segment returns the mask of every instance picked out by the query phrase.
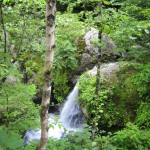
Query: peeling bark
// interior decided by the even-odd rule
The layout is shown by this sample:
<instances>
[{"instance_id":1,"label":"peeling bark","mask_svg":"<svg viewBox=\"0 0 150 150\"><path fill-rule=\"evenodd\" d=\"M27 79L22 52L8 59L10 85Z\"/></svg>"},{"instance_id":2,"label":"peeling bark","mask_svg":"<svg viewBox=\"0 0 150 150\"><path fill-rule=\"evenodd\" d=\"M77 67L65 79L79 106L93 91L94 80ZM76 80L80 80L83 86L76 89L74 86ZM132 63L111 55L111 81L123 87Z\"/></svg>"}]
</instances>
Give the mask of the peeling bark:
<instances>
[{"instance_id":1,"label":"peeling bark","mask_svg":"<svg viewBox=\"0 0 150 150\"><path fill-rule=\"evenodd\" d=\"M7 38L5 26L4 21L3 15L2 4L0 4L0 21L2 25L3 33L4 31L4 53L8 52L7 51Z\"/></svg>"},{"instance_id":2,"label":"peeling bark","mask_svg":"<svg viewBox=\"0 0 150 150\"><path fill-rule=\"evenodd\" d=\"M41 125L41 137L39 147L38 145L37 150L46 150L46 146L48 138L48 132L49 128L48 123L48 111L50 103L51 88L52 80L51 82L52 76L52 69L54 50L54 46L55 48L54 42L55 22L56 3L56 0L47 0L46 3L46 52L44 70L44 83L42 99L40 115Z\"/></svg>"}]
</instances>

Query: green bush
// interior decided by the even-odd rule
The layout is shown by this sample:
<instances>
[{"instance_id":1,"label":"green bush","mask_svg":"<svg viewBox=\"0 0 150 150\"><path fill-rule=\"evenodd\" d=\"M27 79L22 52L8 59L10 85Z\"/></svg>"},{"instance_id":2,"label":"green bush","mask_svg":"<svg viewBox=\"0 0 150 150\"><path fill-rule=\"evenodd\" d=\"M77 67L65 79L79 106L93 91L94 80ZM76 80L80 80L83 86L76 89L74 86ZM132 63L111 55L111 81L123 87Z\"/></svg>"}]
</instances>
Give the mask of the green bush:
<instances>
[{"instance_id":1,"label":"green bush","mask_svg":"<svg viewBox=\"0 0 150 150\"><path fill-rule=\"evenodd\" d=\"M124 127L127 122L134 122L137 115L136 112L138 109L142 101L143 102L148 103L149 101L149 80L149 66L148 64L144 65L137 63L127 62L123 62L125 63L118 63L120 67L120 70L113 75L110 75L106 80L101 77L99 87L100 85L99 94L97 98L95 95L96 81L96 77L92 77L86 74L86 73L81 76L79 82L79 96L78 100L80 105L83 110L83 111L87 117L88 122L91 124L95 123L102 128L108 126L106 127L111 127L115 125L122 127ZM145 114L146 116L144 117L144 110L142 110L143 112L142 118L144 118L147 120L146 126L148 127L148 119L146 119L148 115L148 110Z\"/></svg>"},{"instance_id":2,"label":"green bush","mask_svg":"<svg viewBox=\"0 0 150 150\"><path fill-rule=\"evenodd\" d=\"M92 138L92 135L90 131L90 127L86 128L79 132L73 133L75 132L69 132L69 133L66 137L59 140L51 139L51 137L48 141L47 145L47 149L54 150L148 150L150 147L149 142L150 144L150 130L141 130L135 125L131 123L127 123L126 127L122 130L116 132L112 134L113 133L107 133L107 136L102 134L106 134L106 132L104 131L99 131L99 135L95 136L94 140L90 139ZM31 144L25 147L25 150L34 150L36 147L38 143L36 142L31 142Z\"/></svg>"},{"instance_id":3,"label":"green bush","mask_svg":"<svg viewBox=\"0 0 150 150\"><path fill-rule=\"evenodd\" d=\"M118 148L118 149L123 150L148 150L150 147L150 130L148 131L143 130L139 130L139 128L135 125L131 123L127 123L126 128L123 129L123 130L116 132L112 138L112 144Z\"/></svg>"},{"instance_id":4,"label":"green bush","mask_svg":"<svg viewBox=\"0 0 150 150\"><path fill-rule=\"evenodd\" d=\"M84 149L91 150L92 146L91 139L90 140L91 135L89 131L87 130L83 130L85 131L82 131L74 133L74 132L68 134L70 135L66 135L68 136L60 140L56 140L50 139L47 145L47 149L54 150L82 150Z\"/></svg>"},{"instance_id":5,"label":"green bush","mask_svg":"<svg viewBox=\"0 0 150 150\"><path fill-rule=\"evenodd\" d=\"M36 92L36 86L32 84L29 85L20 83L19 82L14 84L8 83L4 82L6 83L1 84L2 86L2 88L0 90L0 104L1 118L4 122L7 127L7 130L13 130L19 133L22 133L28 129L28 128L37 126L39 124L36 120L37 117L38 119L38 114L39 108L33 103L32 99Z\"/></svg>"},{"instance_id":6,"label":"green bush","mask_svg":"<svg viewBox=\"0 0 150 150\"><path fill-rule=\"evenodd\" d=\"M150 129L150 104L148 103L141 103L141 104L138 110L137 111L137 116L135 122L140 128L145 129Z\"/></svg>"},{"instance_id":7,"label":"green bush","mask_svg":"<svg viewBox=\"0 0 150 150\"><path fill-rule=\"evenodd\" d=\"M126 116L125 116L122 118L123 115L125 110L123 108L124 105L120 105L118 106L112 99L114 95L114 86L113 84L106 81L101 78L100 81L100 89L98 93L98 97L95 97L96 77L90 77L86 74L84 74L80 77L79 84L79 96L78 100L80 105L83 110L84 114L87 116L87 120L90 125L94 125L99 127L102 128L108 126L106 127L110 127L117 124L121 126L126 120ZM120 103L122 102L118 100L119 98L117 99Z\"/></svg>"},{"instance_id":8,"label":"green bush","mask_svg":"<svg viewBox=\"0 0 150 150\"><path fill-rule=\"evenodd\" d=\"M59 140L54 140L56 139L49 138L47 145L47 149L50 150L82 150L84 149L91 150L92 146L92 143L90 137L91 137L91 133L86 129L82 130L84 131L76 132L77 133L73 132L70 131L66 137ZM35 150L38 143L39 142L31 142L31 144L25 147L25 150Z\"/></svg>"},{"instance_id":9,"label":"green bush","mask_svg":"<svg viewBox=\"0 0 150 150\"><path fill-rule=\"evenodd\" d=\"M16 150L21 150L22 148L22 141L21 136L15 133L11 133L11 134L4 130L0 130L0 150L14 150L18 149Z\"/></svg>"},{"instance_id":10,"label":"green bush","mask_svg":"<svg viewBox=\"0 0 150 150\"><path fill-rule=\"evenodd\" d=\"M137 65L139 70L139 72L134 76L134 80L133 80L135 85L137 86L137 90L139 95L141 99L141 101L145 102L149 102L150 96L150 91L149 93L150 89L150 85L149 87L150 83L150 68L149 70L150 66L150 63L145 63L147 64L139 64Z\"/></svg>"},{"instance_id":11,"label":"green bush","mask_svg":"<svg viewBox=\"0 0 150 150\"><path fill-rule=\"evenodd\" d=\"M109 134L106 136L97 136L94 141L92 145L93 145L93 150L117 150L117 148L112 144L111 140L111 136Z\"/></svg>"},{"instance_id":12,"label":"green bush","mask_svg":"<svg viewBox=\"0 0 150 150\"><path fill-rule=\"evenodd\" d=\"M39 142L35 141L31 141L30 144L25 147L24 146L24 150L36 150L37 145L38 147Z\"/></svg>"}]
</instances>

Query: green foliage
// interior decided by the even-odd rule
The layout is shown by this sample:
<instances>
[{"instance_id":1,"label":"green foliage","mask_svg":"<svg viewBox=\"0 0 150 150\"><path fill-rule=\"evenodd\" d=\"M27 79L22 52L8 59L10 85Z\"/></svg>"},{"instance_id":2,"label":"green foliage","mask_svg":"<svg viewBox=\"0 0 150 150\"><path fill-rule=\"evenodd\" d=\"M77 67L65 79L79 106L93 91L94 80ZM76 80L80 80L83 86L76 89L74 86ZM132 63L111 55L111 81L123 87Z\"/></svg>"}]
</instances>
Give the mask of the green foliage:
<instances>
[{"instance_id":1,"label":"green foliage","mask_svg":"<svg viewBox=\"0 0 150 150\"><path fill-rule=\"evenodd\" d=\"M77 37L78 37L84 34L84 25L83 23L79 21L79 17L77 15L73 14L65 13L67 14L62 14L58 13L56 20L56 27L57 25L56 32L56 45L54 58L53 73L53 77L55 93L55 98L60 102L64 101L69 90L68 83L69 75L78 65L78 50L74 43Z\"/></svg>"},{"instance_id":2,"label":"green foliage","mask_svg":"<svg viewBox=\"0 0 150 150\"><path fill-rule=\"evenodd\" d=\"M1 62L1 68L0 66L1 71L0 78L2 81L4 78L4 82L1 82L0 85L0 111L1 113L0 118L6 123L7 127L11 130L18 130L17 132L21 133L28 129L28 128L34 124L36 123L33 121L37 115L38 113L38 108L35 107L32 101L32 99L36 92L36 87L34 84L26 85L21 83L22 74L18 72L17 65L11 63L10 60L10 56L6 54L7 57L5 58L3 62ZM28 122L27 120L28 118Z\"/></svg>"},{"instance_id":3,"label":"green foliage","mask_svg":"<svg viewBox=\"0 0 150 150\"><path fill-rule=\"evenodd\" d=\"M91 137L91 133L87 130L89 129L84 129L83 131L73 132L70 131L65 138L63 138L59 140L54 140L56 139L49 138L47 145L47 149L54 150L80 150L84 149L91 150L92 146L92 143L90 137ZM25 147L25 150L34 150L36 147L38 143L36 142L31 142L31 144Z\"/></svg>"},{"instance_id":4,"label":"green foliage","mask_svg":"<svg viewBox=\"0 0 150 150\"><path fill-rule=\"evenodd\" d=\"M39 79L42 72L43 56L44 51L45 47L45 38L42 38L44 33L43 25L45 24L44 19L44 7L45 3L43 0L35 1L24 1L18 0L14 1L10 0L5 0L1 6L3 17L4 24L1 24L0 25L0 33L1 31L0 42L0 119L3 126L3 130L7 131L7 137L2 137L7 142L2 144L2 149L22 149L19 144L20 140L16 134L13 136L14 133L18 133L22 135L24 131L25 131L31 127L36 127L40 124L35 120L38 116L39 108L33 103L32 99L37 91L36 87L34 83L41 86L41 79ZM6 36L7 44L4 43L3 25L4 25L6 32ZM6 52L3 52L4 46L6 46ZM28 83L23 85L23 82ZM28 82L30 78L30 84ZM14 139L14 145L12 144ZM40 11L36 11L39 9Z\"/></svg>"},{"instance_id":5,"label":"green foliage","mask_svg":"<svg viewBox=\"0 0 150 150\"><path fill-rule=\"evenodd\" d=\"M50 139L47 146L47 149L55 150L59 149L60 150L78 150L85 149L90 150L92 147L90 136L91 136L90 132L87 131L89 130L86 130L78 132L74 133L69 133L71 134L67 135L67 137L60 140L54 141L56 140Z\"/></svg>"},{"instance_id":6,"label":"green foliage","mask_svg":"<svg viewBox=\"0 0 150 150\"><path fill-rule=\"evenodd\" d=\"M23 149L26 150L35 150L39 143L37 141L35 142L36 141L32 142L31 141L30 145L27 146Z\"/></svg>"},{"instance_id":7,"label":"green foliage","mask_svg":"<svg viewBox=\"0 0 150 150\"><path fill-rule=\"evenodd\" d=\"M144 150L149 149L148 145L150 137L149 128L150 108L149 104L150 96L150 62L149 52L150 46L150 25L149 21L150 17L149 0L103 0L102 15L102 20L99 15L100 9L98 3L102 0L79 0L75 1L71 0L59 0L61 4L66 5L68 12L61 13L57 12L56 23L56 43L54 63L53 77L55 93L55 97L60 103L64 100L69 90L68 81L76 68L79 64L80 54L81 50L75 46L75 42L78 37L82 37L85 33L85 30L93 27L99 30L103 27L103 32L113 39L117 47L116 51L124 56L122 60L134 61L135 63L125 65L117 75L118 81L114 76L107 82L100 78L100 88L98 97L95 96L96 77L88 77L86 74L81 76L79 89L80 93L79 102L85 113L89 124L96 126L109 128L115 125L124 126L129 121L134 121L136 113L135 123L142 129L148 129L144 131L140 129L136 126L128 123L126 128L115 133L115 135L102 136L96 137L95 141L91 142L91 135L88 131L74 134L74 136L68 135L67 138L57 141L50 140L48 148L53 149L92 149L97 150L101 149L105 150L124 149L139 149ZM0 131L0 149L21 149L20 144L20 137L13 132L22 133L29 128L38 124L35 120L38 114L38 109L31 100L37 91L34 84L38 85L38 91L42 86L43 65L45 46L45 0L32 1L28 0L3 0L2 4L3 20L7 35L6 53L3 52L5 44L4 42L3 25L0 23L0 101L0 118L7 127L3 127L4 131ZM36 142L34 143L24 149L35 149ZM69 12L80 12L75 14ZM23 85L22 80L27 83ZM82 51L86 47L84 45Z\"/></svg>"},{"instance_id":8,"label":"green foliage","mask_svg":"<svg viewBox=\"0 0 150 150\"><path fill-rule=\"evenodd\" d=\"M142 99L142 100L146 102L146 101L149 102L150 98L150 92L149 94L150 89L150 85L149 87L150 81L150 68L149 70L150 66L150 63L146 63L148 64L140 64L138 65L139 73L137 73L134 77L134 84L138 85L137 86L137 90L139 94L139 95Z\"/></svg>"},{"instance_id":9,"label":"green foliage","mask_svg":"<svg viewBox=\"0 0 150 150\"><path fill-rule=\"evenodd\" d=\"M56 20L56 26L58 26L58 28L56 28L56 40L60 40L61 43L62 42L62 38L66 40L68 40L73 43L77 37L83 35L85 32L84 26L85 27L84 23L79 20L80 19L78 15L76 14L66 13L62 14L58 12ZM59 41L55 41L58 42L59 42Z\"/></svg>"},{"instance_id":10,"label":"green foliage","mask_svg":"<svg viewBox=\"0 0 150 150\"><path fill-rule=\"evenodd\" d=\"M125 63L120 63L120 71L116 72L115 75L111 74L108 78L104 79L103 80L101 76L99 87L100 85L99 94L97 98L95 95L96 81L96 77L92 77L86 74L83 74L80 78L79 83L79 88L80 92L78 100L80 105L83 110L84 113L87 117L88 122L92 125L93 124L95 124L95 126L99 126L100 128L104 128L105 126L110 127L115 126L113 125L121 126L125 126L126 122L132 121L133 122L137 116L136 112L142 101L143 102L148 102L149 100L149 70L147 65L143 65L136 63L127 63L123 62Z\"/></svg>"},{"instance_id":11,"label":"green foliage","mask_svg":"<svg viewBox=\"0 0 150 150\"><path fill-rule=\"evenodd\" d=\"M15 133L11 134L7 132L4 130L0 130L0 149L3 150L8 150L6 149L11 150L17 150L15 149L21 150L22 148L22 141L21 136Z\"/></svg>"},{"instance_id":12,"label":"green foliage","mask_svg":"<svg viewBox=\"0 0 150 150\"><path fill-rule=\"evenodd\" d=\"M92 142L91 137L91 133L89 132L90 128L89 127L82 130L83 131L77 132L75 133L71 132L64 138L60 140L49 139L47 146L47 149L55 150L59 149L60 150L80 150L84 149L89 150L130 150L128 149L135 150L148 150L149 148L150 137L149 130L145 131L146 130L139 130L139 128L135 125L131 123L127 123L126 127L122 130L115 132L117 133L111 134L113 133L108 133L108 135L102 135L96 136L94 140ZM38 143L33 142L30 146L25 147L26 150L30 150L35 149L35 148ZM105 131L101 131L100 134L103 134L104 132Z\"/></svg>"},{"instance_id":13,"label":"green foliage","mask_svg":"<svg viewBox=\"0 0 150 150\"><path fill-rule=\"evenodd\" d=\"M0 80L1 82L4 78L9 77L15 78L14 77L16 78L13 80L18 81L22 78L22 75L17 68L18 68L18 65L16 64L12 64L11 59L11 55L10 55L6 53L0 52Z\"/></svg>"},{"instance_id":14,"label":"green foliage","mask_svg":"<svg viewBox=\"0 0 150 150\"><path fill-rule=\"evenodd\" d=\"M4 83L2 84L2 88L0 91L0 105L1 117L6 123L10 130L19 130L17 131L21 133L23 132L33 125L36 124L37 125L35 118L37 117L38 113L38 107L36 107L32 100L31 100L36 91L36 89L35 85L24 85L20 83L12 84L8 83Z\"/></svg>"},{"instance_id":15,"label":"green foliage","mask_svg":"<svg viewBox=\"0 0 150 150\"><path fill-rule=\"evenodd\" d=\"M67 73L63 72L59 72L57 71L54 78L53 77L54 85L54 90L55 98L56 98L58 102L62 102L66 99L65 98L67 95L69 91L69 88L67 84L68 80L67 77Z\"/></svg>"},{"instance_id":16,"label":"green foliage","mask_svg":"<svg viewBox=\"0 0 150 150\"><path fill-rule=\"evenodd\" d=\"M77 49L74 47L73 46L69 41L59 41L59 45L56 49L55 57L56 59L54 61L54 69L62 70L64 69L68 70L66 69L70 70L74 69L77 65Z\"/></svg>"},{"instance_id":17,"label":"green foliage","mask_svg":"<svg viewBox=\"0 0 150 150\"><path fill-rule=\"evenodd\" d=\"M116 132L114 136L112 137L112 141L113 145L115 145L118 149L123 150L130 150L128 149L137 150L148 150L150 145L149 146L150 140L150 131L145 131L139 130L137 126L133 124L129 123L126 126L126 128L120 131Z\"/></svg>"},{"instance_id":18,"label":"green foliage","mask_svg":"<svg viewBox=\"0 0 150 150\"><path fill-rule=\"evenodd\" d=\"M148 43L150 39L149 38L149 32L150 28L149 19L147 15L147 13L150 11L143 5L145 4L141 1L136 1L138 0L132 1L130 1L126 0L128 1L123 1L122 6L118 11L120 12L115 14L114 20L110 20L110 23L113 27L115 27L109 34L113 39L114 40L116 45L117 45L117 51L123 53L124 55L124 59L129 60L133 59L139 62L148 62L149 60L148 53L149 55L149 45ZM112 24L111 23L114 23L114 25Z\"/></svg>"},{"instance_id":19,"label":"green foliage","mask_svg":"<svg viewBox=\"0 0 150 150\"><path fill-rule=\"evenodd\" d=\"M28 83L29 78L33 78L32 79L34 84L36 81L38 85L41 85L41 80L39 76L41 76L42 72L42 68L44 57L43 57L45 46L45 36L43 36L45 33L44 28L45 22L44 11L45 1L41 0L37 2L35 0L34 3L30 1L17 1L6 0L2 2L4 3L4 4L2 8L3 12L3 16L4 24L7 35L7 44L6 46L7 50L6 54L11 56L10 60L14 63L18 64L18 68L23 74L21 75L25 76ZM2 35L0 43L0 52L4 51L3 50L4 44L4 38ZM0 29L0 31L3 32L3 29L1 24ZM31 77L35 77L35 72L36 74L36 79ZM41 11L36 11L39 10Z\"/></svg>"},{"instance_id":20,"label":"green foliage","mask_svg":"<svg viewBox=\"0 0 150 150\"><path fill-rule=\"evenodd\" d=\"M127 0L123 2L123 10L128 12L131 16L137 18L135 19L142 20L149 19L149 16L147 14L150 10L149 11L150 2L149 2L146 0L137 0L129 1L131 0Z\"/></svg>"},{"instance_id":21,"label":"green foliage","mask_svg":"<svg viewBox=\"0 0 150 150\"><path fill-rule=\"evenodd\" d=\"M91 77L86 74L85 74L81 76L79 82L79 88L80 92L79 99L78 98L81 108L83 108L83 112L84 112L88 119L88 122L92 125L98 126L101 125L101 127L106 125L107 123L107 126L111 126L115 124L116 122L116 118L118 114L118 113L116 110L115 106L112 102L111 99L112 93L112 89L110 86L107 90L104 85L105 83L105 82L101 77L100 82L100 87L99 94L97 98L95 97L95 93L96 77Z\"/></svg>"},{"instance_id":22,"label":"green foliage","mask_svg":"<svg viewBox=\"0 0 150 150\"><path fill-rule=\"evenodd\" d=\"M143 129L150 129L150 104L148 103L141 103L141 104L138 110L137 109L137 114L136 121L135 121L138 126Z\"/></svg>"},{"instance_id":23,"label":"green foliage","mask_svg":"<svg viewBox=\"0 0 150 150\"><path fill-rule=\"evenodd\" d=\"M93 145L93 150L100 150L98 149L105 150L117 150L117 147L113 145L111 139L112 138L111 135L112 137L111 133L106 136L96 136L94 141L92 145Z\"/></svg>"},{"instance_id":24,"label":"green foliage","mask_svg":"<svg viewBox=\"0 0 150 150\"><path fill-rule=\"evenodd\" d=\"M119 51L124 51L124 53L127 49L129 52L129 53L128 57L133 59L133 58L137 59L141 57L141 54L145 56L146 56L148 52L147 45L148 47L147 43L149 39L148 34L149 36L149 26L148 21L139 22L136 20L130 17L126 16L124 16L124 20L119 23L118 25L119 27L117 31L113 33L112 38L113 36L113 39L117 45L118 48L116 49ZM132 26L132 28L127 28L130 26ZM121 39L119 38L122 37ZM142 60L144 60L143 58Z\"/></svg>"}]
</instances>

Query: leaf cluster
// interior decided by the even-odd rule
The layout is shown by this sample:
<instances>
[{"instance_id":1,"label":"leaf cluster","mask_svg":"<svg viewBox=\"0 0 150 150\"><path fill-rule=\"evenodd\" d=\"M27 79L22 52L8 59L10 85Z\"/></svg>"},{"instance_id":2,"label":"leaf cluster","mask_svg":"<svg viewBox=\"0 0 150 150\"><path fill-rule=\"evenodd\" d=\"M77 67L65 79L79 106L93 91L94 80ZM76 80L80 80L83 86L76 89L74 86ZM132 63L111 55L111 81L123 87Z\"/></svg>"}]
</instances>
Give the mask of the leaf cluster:
<instances>
[{"instance_id":1,"label":"leaf cluster","mask_svg":"<svg viewBox=\"0 0 150 150\"><path fill-rule=\"evenodd\" d=\"M0 149L3 150L9 149L10 150L15 150L16 149L21 150L22 148L22 141L21 136L15 133L11 134L4 130L0 130Z\"/></svg>"}]
</instances>

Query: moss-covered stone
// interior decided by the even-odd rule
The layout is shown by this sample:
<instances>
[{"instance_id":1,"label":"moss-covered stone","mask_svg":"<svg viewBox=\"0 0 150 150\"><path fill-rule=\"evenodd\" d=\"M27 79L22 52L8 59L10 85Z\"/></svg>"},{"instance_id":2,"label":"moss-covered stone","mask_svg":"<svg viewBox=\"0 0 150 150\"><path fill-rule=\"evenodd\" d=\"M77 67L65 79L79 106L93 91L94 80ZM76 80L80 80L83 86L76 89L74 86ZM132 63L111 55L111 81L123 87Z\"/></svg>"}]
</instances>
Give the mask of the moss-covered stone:
<instances>
[{"instance_id":1,"label":"moss-covered stone","mask_svg":"<svg viewBox=\"0 0 150 150\"><path fill-rule=\"evenodd\" d=\"M80 78L84 78L79 81L80 83L80 95L79 99L81 106L85 108L83 109L91 108L85 111L88 115L89 117L89 121L90 123L92 116L99 118L97 121L98 121L98 125L100 128L115 126L123 126L128 122L132 122L134 121L136 116L136 112L139 106L139 104L140 98L138 94L137 87L134 83L133 81L134 77L138 72L138 71L134 66L124 62L125 63L118 63L119 67L119 68L114 71L110 71L108 65L102 67L101 71L103 74L103 78L101 78L99 97L98 99L94 100L95 94L95 92L91 92L89 93L87 92L92 90L91 83L94 89L95 83L96 82L92 79L93 77L87 75ZM110 72L108 77L107 72L103 73L104 69ZM90 93L90 102L88 98ZM95 111L98 111L101 110L100 113L99 113ZM86 84L86 87L85 85L83 86L82 84ZM95 105L94 107L92 106Z\"/></svg>"},{"instance_id":2,"label":"moss-covered stone","mask_svg":"<svg viewBox=\"0 0 150 150\"><path fill-rule=\"evenodd\" d=\"M82 38L84 37L78 37L75 42L76 45L79 50L79 53L82 53L85 49L86 46L85 39Z\"/></svg>"}]
</instances>

